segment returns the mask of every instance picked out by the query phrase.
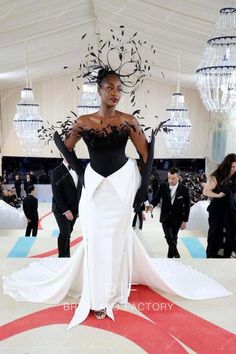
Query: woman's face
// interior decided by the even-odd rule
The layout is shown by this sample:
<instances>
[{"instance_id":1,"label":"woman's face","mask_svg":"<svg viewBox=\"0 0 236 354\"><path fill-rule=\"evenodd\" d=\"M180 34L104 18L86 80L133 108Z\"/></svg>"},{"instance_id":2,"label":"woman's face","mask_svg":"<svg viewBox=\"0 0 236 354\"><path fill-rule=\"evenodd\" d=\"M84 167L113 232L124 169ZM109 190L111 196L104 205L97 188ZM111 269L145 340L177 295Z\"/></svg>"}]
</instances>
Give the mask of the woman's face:
<instances>
[{"instance_id":1,"label":"woman's face","mask_svg":"<svg viewBox=\"0 0 236 354\"><path fill-rule=\"evenodd\" d=\"M231 165L230 176L232 176L235 172L236 174L236 162L233 162Z\"/></svg>"},{"instance_id":2,"label":"woman's face","mask_svg":"<svg viewBox=\"0 0 236 354\"><path fill-rule=\"evenodd\" d=\"M114 107L118 104L121 97L122 85L118 76L116 75L110 74L112 75L109 75L103 80L101 85L98 90L101 97L101 101L110 107Z\"/></svg>"}]
</instances>

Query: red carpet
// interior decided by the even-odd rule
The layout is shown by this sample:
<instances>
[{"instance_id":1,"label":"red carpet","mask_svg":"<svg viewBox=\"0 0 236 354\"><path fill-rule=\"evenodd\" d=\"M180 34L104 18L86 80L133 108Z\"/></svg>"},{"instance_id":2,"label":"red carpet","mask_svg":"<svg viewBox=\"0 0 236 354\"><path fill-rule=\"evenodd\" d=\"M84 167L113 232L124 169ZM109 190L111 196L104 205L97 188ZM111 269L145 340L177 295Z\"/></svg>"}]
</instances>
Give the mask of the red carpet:
<instances>
[{"instance_id":1,"label":"red carpet","mask_svg":"<svg viewBox=\"0 0 236 354\"><path fill-rule=\"evenodd\" d=\"M130 303L138 309L152 321L152 322L135 314L120 310L115 311L115 322L107 318L100 321L96 320L92 314L84 321L82 325L89 326L108 331L125 337L137 344L147 352L151 354L164 353L187 353L174 337L175 337L197 353L208 353L215 354L220 353L235 354L236 350L236 336L233 334L185 310L166 299L145 286L136 286L131 293ZM0 337L2 340L17 334L43 326L59 324L67 324L71 321L73 304L70 309L65 309L63 305L55 306L27 315L6 324L2 326Z\"/></svg>"}]
</instances>

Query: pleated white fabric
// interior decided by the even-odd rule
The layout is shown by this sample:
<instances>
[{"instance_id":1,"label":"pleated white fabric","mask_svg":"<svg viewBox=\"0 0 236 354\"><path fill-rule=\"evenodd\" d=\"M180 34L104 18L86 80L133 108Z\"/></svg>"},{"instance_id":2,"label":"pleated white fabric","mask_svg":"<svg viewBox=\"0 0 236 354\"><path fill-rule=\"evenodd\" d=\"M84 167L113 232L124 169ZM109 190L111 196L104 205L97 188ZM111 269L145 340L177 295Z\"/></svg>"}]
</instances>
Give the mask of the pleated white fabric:
<instances>
[{"instance_id":1,"label":"pleated white fabric","mask_svg":"<svg viewBox=\"0 0 236 354\"><path fill-rule=\"evenodd\" d=\"M204 236L207 236L209 227L208 219L209 215L207 209L210 203L209 199L204 201L200 201L195 204L191 207L190 212L189 219L187 225L187 230L197 230L202 232Z\"/></svg>"},{"instance_id":2,"label":"pleated white fabric","mask_svg":"<svg viewBox=\"0 0 236 354\"><path fill-rule=\"evenodd\" d=\"M27 220L22 210L17 209L8 204L2 200L0 200L0 225L1 229L25 229L27 224Z\"/></svg>"},{"instance_id":3,"label":"pleated white fabric","mask_svg":"<svg viewBox=\"0 0 236 354\"><path fill-rule=\"evenodd\" d=\"M200 272L171 259L150 259L131 226L133 217L132 206L135 194L140 183L140 176L135 160L129 159L122 168L106 178L97 173L88 165L85 172L85 184L80 203L80 220L83 236L83 240L71 258L60 259L53 259L49 258L34 262L23 269L3 278L3 291L18 301L40 302L52 304L56 304L62 301L66 295L74 297L80 297L80 301L68 328L75 326L85 320L91 309L96 310L106 308L108 316L113 319L113 306L117 303L124 304L128 302L131 283L139 283L190 299L204 299L220 297L230 295L230 292L214 280Z\"/></svg>"}]
</instances>

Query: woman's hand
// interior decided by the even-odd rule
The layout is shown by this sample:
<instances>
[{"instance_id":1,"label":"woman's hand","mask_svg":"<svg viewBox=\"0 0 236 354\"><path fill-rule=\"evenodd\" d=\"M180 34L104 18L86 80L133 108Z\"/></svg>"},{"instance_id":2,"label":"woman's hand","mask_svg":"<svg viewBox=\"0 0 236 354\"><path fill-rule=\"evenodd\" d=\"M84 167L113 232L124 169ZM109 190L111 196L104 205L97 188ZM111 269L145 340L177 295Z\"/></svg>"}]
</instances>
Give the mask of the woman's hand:
<instances>
[{"instance_id":1,"label":"woman's hand","mask_svg":"<svg viewBox=\"0 0 236 354\"><path fill-rule=\"evenodd\" d=\"M219 194L218 192L218 197L216 198L221 198L225 196L226 194L222 192L220 192Z\"/></svg>"}]
</instances>

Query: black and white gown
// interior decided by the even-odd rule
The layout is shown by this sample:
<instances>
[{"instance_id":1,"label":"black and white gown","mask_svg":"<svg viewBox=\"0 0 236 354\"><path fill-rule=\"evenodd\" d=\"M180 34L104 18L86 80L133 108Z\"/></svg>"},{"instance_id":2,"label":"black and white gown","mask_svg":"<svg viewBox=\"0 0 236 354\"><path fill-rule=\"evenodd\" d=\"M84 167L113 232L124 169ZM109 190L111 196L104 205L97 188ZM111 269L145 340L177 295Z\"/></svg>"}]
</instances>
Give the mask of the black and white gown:
<instances>
[{"instance_id":1,"label":"black and white gown","mask_svg":"<svg viewBox=\"0 0 236 354\"><path fill-rule=\"evenodd\" d=\"M125 148L128 137L127 131L116 129L106 136L94 132L83 136L90 153L90 164L86 167L84 179L85 185L83 189L79 207L79 211L83 240L71 258L47 258L33 262L26 267L3 278L3 291L18 301L25 301L50 304L58 304L68 295L79 299L79 304L71 320L69 328L81 323L88 316L90 309L97 310L106 308L108 317L114 319L112 309L115 304L126 304L128 300L132 283L138 283L192 300L206 299L226 296L231 294L223 286L203 273L172 259L151 259L146 252L132 228L133 210L132 206L136 192L140 184L140 174L135 160L127 159L125 155Z\"/></svg>"}]
</instances>

